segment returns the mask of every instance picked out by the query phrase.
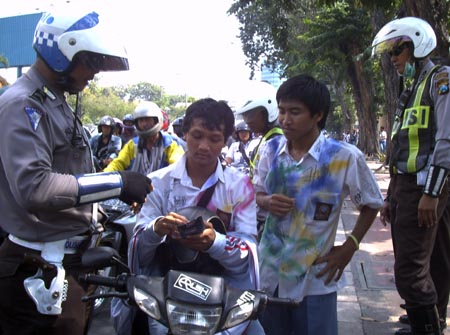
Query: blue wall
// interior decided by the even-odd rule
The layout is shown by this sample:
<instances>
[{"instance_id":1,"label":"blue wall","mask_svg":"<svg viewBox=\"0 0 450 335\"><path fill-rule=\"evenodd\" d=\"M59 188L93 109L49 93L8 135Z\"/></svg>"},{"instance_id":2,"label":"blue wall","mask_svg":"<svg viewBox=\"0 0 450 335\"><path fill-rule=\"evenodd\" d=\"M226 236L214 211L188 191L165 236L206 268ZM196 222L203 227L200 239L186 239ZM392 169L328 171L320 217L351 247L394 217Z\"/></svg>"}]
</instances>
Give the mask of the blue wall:
<instances>
[{"instance_id":1,"label":"blue wall","mask_svg":"<svg viewBox=\"0 0 450 335\"><path fill-rule=\"evenodd\" d=\"M34 61L36 57L36 54L32 47L34 31L37 23L42 15L42 13L38 13L34 14L22 15L12 17L0 18L0 54L5 57L9 63L9 67L19 67L30 66ZM4 68L4 65L0 63L0 68Z\"/></svg>"}]
</instances>

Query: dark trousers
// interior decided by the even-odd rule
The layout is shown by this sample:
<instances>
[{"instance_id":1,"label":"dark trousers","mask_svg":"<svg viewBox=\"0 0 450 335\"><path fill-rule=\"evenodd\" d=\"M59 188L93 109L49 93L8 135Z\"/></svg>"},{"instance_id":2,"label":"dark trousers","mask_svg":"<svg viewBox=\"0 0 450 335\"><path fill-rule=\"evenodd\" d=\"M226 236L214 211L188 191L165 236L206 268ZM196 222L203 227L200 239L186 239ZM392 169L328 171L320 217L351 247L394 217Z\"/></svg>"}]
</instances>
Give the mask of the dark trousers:
<instances>
[{"instance_id":1,"label":"dark trousers","mask_svg":"<svg viewBox=\"0 0 450 335\"><path fill-rule=\"evenodd\" d=\"M449 197L445 208L439 223L433 251L430 263L430 272L437 292L438 300L437 306L440 319L445 321L447 314L447 306L449 301L450 289L450 197Z\"/></svg>"},{"instance_id":2,"label":"dark trousers","mask_svg":"<svg viewBox=\"0 0 450 335\"><path fill-rule=\"evenodd\" d=\"M6 238L0 248L0 326L3 335L38 335L42 334L55 335L84 335L91 304L82 303L81 297L87 294L88 288L81 285L77 282L78 275L84 272L81 268L80 255L66 255L64 259L64 267L66 271L66 278L69 282L67 300L62 303L62 314L57 316L40 314L37 310L36 306L24 289L24 279L36 274L38 268L34 265L23 264L23 253L40 253L35 251L15 244Z\"/></svg>"},{"instance_id":3,"label":"dark trousers","mask_svg":"<svg viewBox=\"0 0 450 335\"><path fill-rule=\"evenodd\" d=\"M394 175L391 179L390 187L391 195L391 228L394 251L395 263L394 269L396 286L400 296L405 300L407 308L413 308L436 305L438 301L438 295L435 283L433 280L431 267L432 255L434 253L438 230L441 224L428 228L418 226L418 205L424 189L417 185L416 175ZM448 191L446 184L439 199L438 212L438 219L440 219L447 204ZM432 259L441 263L443 259L448 263L450 255L438 250Z\"/></svg>"}]
</instances>

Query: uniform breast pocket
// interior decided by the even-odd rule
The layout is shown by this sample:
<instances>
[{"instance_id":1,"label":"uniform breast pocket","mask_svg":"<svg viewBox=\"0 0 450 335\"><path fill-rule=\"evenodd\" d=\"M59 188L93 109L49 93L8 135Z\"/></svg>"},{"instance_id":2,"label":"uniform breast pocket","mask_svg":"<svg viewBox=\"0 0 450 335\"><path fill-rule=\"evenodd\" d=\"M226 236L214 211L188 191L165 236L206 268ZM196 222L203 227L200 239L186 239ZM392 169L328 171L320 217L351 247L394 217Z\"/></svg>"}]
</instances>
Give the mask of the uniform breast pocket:
<instances>
[{"instance_id":1,"label":"uniform breast pocket","mask_svg":"<svg viewBox=\"0 0 450 335\"><path fill-rule=\"evenodd\" d=\"M321 192L315 194L310 201L307 216L311 221L316 222L325 222L329 220L332 214L336 209L339 203L339 193L331 193Z\"/></svg>"}]
</instances>

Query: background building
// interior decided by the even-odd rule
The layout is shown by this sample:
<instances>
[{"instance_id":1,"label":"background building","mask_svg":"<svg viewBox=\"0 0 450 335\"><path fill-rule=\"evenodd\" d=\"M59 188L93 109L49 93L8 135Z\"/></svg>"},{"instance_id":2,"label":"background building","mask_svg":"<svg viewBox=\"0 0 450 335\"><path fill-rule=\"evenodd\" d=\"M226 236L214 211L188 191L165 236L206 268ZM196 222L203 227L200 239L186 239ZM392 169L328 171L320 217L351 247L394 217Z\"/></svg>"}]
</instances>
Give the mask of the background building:
<instances>
[{"instance_id":1,"label":"background building","mask_svg":"<svg viewBox=\"0 0 450 335\"><path fill-rule=\"evenodd\" d=\"M278 88L284 80L284 78L281 78L280 74L279 74L277 69L274 70L270 67L263 63L261 66L261 81L263 81L269 83L276 88Z\"/></svg>"}]
</instances>

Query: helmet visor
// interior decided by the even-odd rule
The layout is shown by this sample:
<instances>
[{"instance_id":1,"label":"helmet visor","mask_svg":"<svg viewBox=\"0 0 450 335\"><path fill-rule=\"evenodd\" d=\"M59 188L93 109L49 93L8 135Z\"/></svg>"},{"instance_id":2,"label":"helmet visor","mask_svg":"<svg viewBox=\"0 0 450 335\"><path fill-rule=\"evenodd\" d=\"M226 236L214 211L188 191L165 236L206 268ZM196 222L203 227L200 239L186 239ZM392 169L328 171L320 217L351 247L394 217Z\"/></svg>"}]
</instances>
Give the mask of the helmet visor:
<instances>
[{"instance_id":1,"label":"helmet visor","mask_svg":"<svg viewBox=\"0 0 450 335\"><path fill-rule=\"evenodd\" d=\"M78 61L85 66L93 70L98 72L105 71L123 71L129 69L128 59L121 57L108 55L104 55L96 53L83 51L79 53L75 56L75 61Z\"/></svg>"},{"instance_id":2,"label":"helmet visor","mask_svg":"<svg viewBox=\"0 0 450 335\"><path fill-rule=\"evenodd\" d=\"M397 56L399 55L408 44L410 42L412 42L410 38L406 36L400 36L398 37L383 41L379 43L373 47L372 54L373 56L380 55L387 53Z\"/></svg>"}]
</instances>

